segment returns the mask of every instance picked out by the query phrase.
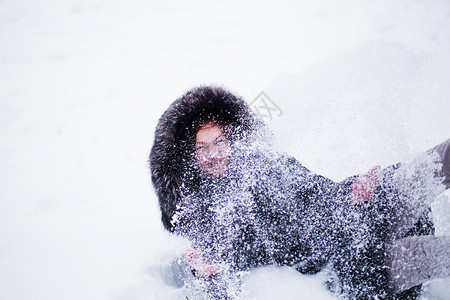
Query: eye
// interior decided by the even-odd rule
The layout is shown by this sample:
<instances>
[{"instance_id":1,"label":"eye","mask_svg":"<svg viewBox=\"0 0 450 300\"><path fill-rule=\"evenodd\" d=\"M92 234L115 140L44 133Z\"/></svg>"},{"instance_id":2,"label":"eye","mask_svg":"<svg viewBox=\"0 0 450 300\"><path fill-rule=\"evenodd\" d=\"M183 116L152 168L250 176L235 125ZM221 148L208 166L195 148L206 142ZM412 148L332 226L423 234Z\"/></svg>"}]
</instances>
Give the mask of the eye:
<instances>
[{"instance_id":1,"label":"eye","mask_svg":"<svg viewBox=\"0 0 450 300\"><path fill-rule=\"evenodd\" d=\"M218 141L217 139L215 143L218 144L225 142L225 139L223 138L219 138Z\"/></svg>"},{"instance_id":2,"label":"eye","mask_svg":"<svg viewBox=\"0 0 450 300\"><path fill-rule=\"evenodd\" d=\"M196 151L203 150L201 149L205 149L205 146L197 146L196 149Z\"/></svg>"}]
</instances>

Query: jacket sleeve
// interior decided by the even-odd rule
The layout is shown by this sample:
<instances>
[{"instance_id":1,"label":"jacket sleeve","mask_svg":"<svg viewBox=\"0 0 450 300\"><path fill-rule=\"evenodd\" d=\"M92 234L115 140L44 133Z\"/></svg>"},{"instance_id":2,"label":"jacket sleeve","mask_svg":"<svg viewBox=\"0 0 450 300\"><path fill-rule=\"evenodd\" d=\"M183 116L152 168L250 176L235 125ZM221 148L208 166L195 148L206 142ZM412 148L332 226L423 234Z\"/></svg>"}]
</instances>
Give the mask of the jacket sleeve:
<instances>
[{"instance_id":1,"label":"jacket sleeve","mask_svg":"<svg viewBox=\"0 0 450 300\"><path fill-rule=\"evenodd\" d=\"M311 204L317 201L331 201L339 195L341 196L348 193L350 190L350 186L357 176L352 176L341 182L337 183L326 177L316 174L312 172L300 163L293 157L284 154L281 158L281 162L289 171L289 183L290 181L292 190L296 192L296 199L301 199Z\"/></svg>"},{"instance_id":2,"label":"jacket sleeve","mask_svg":"<svg viewBox=\"0 0 450 300\"><path fill-rule=\"evenodd\" d=\"M286 212L289 216L289 222L286 223L292 228L289 230L289 236L294 236L296 239L286 239L288 245L283 249L289 254L284 256L291 258L281 262L293 266L299 271L304 274L313 274L319 272L329 261L334 254L336 246L339 244L336 239L339 234L336 234L336 229L340 230L335 224L335 208L340 205L337 195L339 191L340 185L325 177L311 172L294 158L286 155L281 157L281 161L287 171L286 178L279 184L287 186L286 190L287 196Z\"/></svg>"}]
</instances>

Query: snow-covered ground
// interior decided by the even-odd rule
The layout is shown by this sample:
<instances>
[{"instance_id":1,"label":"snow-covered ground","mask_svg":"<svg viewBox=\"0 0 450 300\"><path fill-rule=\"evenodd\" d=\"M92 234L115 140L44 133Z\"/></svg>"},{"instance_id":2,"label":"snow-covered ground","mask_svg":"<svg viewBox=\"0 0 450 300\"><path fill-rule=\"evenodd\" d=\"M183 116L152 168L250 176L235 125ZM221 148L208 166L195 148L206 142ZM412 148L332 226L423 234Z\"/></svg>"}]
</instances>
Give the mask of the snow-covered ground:
<instances>
[{"instance_id":1,"label":"snow-covered ground","mask_svg":"<svg viewBox=\"0 0 450 300\"><path fill-rule=\"evenodd\" d=\"M187 247L185 242L169 236L160 223L156 197L151 186L147 160L158 118L173 100L193 86L212 83L226 87L251 102L262 90L283 112L267 121L277 137L280 147L294 155L310 169L336 180L365 171L377 164L386 165L407 159L450 137L450 2L435 0L254 1L56 0L1 0L0 5L0 300L56 299L180 299L179 291L164 286L157 276L148 271L150 266L161 264ZM248 299L297 299L314 294L320 299L330 298L315 278L305 277L288 269L265 268L249 275L244 295ZM435 203L434 210L439 234L450 234L450 199L447 192ZM431 282L427 287L426 299L448 299L450 283L448 279Z\"/></svg>"}]
</instances>

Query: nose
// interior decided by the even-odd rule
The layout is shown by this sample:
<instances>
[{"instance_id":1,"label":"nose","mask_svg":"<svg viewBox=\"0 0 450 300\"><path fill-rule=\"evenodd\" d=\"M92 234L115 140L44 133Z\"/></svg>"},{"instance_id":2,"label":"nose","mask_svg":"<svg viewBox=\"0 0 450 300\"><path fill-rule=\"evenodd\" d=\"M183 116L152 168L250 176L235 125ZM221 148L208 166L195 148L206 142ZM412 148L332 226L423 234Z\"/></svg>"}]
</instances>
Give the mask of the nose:
<instances>
[{"instance_id":1,"label":"nose","mask_svg":"<svg viewBox=\"0 0 450 300\"><path fill-rule=\"evenodd\" d=\"M214 158L220 154L220 151L218 146L214 145L212 145L209 149L208 153L208 157L213 158Z\"/></svg>"}]
</instances>

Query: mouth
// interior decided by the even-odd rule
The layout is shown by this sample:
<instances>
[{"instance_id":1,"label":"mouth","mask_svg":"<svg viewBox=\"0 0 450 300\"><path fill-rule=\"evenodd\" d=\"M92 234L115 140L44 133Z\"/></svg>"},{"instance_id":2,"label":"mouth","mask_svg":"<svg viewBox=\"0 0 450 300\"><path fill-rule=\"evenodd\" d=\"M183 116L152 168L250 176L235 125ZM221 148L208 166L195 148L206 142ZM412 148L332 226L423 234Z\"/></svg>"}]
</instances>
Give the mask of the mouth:
<instances>
[{"instance_id":1,"label":"mouth","mask_svg":"<svg viewBox=\"0 0 450 300\"><path fill-rule=\"evenodd\" d=\"M218 175L222 174L225 170L227 165L227 159L223 158L221 159L216 159L205 162L203 166L204 171L212 175Z\"/></svg>"},{"instance_id":2,"label":"mouth","mask_svg":"<svg viewBox=\"0 0 450 300\"><path fill-rule=\"evenodd\" d=\"M226 159L216 159L206 162L206 166L210 168L213 168L217 166L221 166L221 165L225 164Z\"/></svg>"}]
</instances>

